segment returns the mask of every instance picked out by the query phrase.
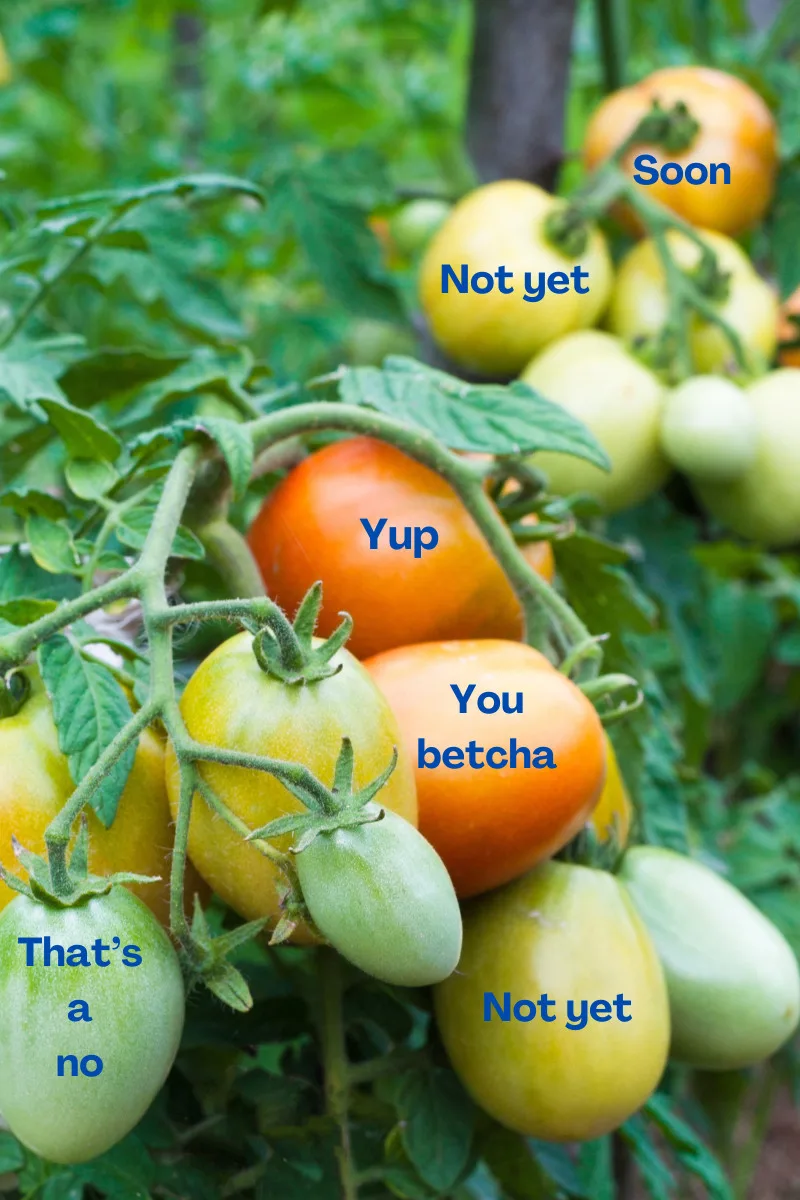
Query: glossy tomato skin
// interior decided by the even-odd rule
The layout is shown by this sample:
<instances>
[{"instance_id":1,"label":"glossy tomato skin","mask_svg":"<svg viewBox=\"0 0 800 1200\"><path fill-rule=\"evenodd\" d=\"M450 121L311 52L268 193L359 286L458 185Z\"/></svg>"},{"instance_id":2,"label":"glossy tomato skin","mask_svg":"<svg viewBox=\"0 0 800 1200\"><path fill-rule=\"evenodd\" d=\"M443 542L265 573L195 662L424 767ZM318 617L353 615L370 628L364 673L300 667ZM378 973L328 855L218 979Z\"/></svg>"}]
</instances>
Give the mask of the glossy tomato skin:
<instances>
[{"instance_id":1,"label":"glossy tomato skin","mask_svg":"<svg viewBox=\"0 0 800 1200\"><path fill-rule=\"evenodd\" d=\"M75 789L66 757L60 752L52 708L37 667L30 666L23 669L31 687L28 698L17 714L0 720L0 864L15 872L18 867L11 844L12 834L28 849L38 853L44 850L44 831ZM104 875L123 870L161 878L161 883L130 886L144 900L163 923L168 924L170 859L173 838L164 778L164 744L151 728L142 733L135 761L112 826L106 829L91 810L87 811L90 839L89 865L93 873ZM0 881L0 911L17 895Z\"/></svg>"},{"instance_id":2,"label":"glossy tomato skin","mask_svg":"<svg viewBox=\"0 0 800 1200\"><path fill-rule=\"evenodd\" d=\"M607 513L634 506L662 485L670 471L659 444L659 429L665 390L655 374L634 358L622 341L603 331L587 330L573 333L551 344L527 365L521 376L523 381L579 418L593 433L612 461L609 473L575 456L553 453L538 453L529 460L547 475L549 490L561 495L585 490L599 499Z\"/></svg>"},{"instance_id":3,"label":"glossy tomato skin","mask_svg":"<svg viewBox=\"0 0 800 1200\"><path fill-rule=\"evenodd\" d=\"M475 523L452 488L435 473L386 443L360 437L331 444L297 466L266 500L248 535L270 596L292 614L311 584L323 580L323 607L318 630L327 635L338 625L340 611L350 612L355 626L347 647L360 659L395 646L450 637L519 637L522 633L522 614L515 594ZM415 558L411 549L397 551L389 546L390 527L397 527L397 541L404 541L406 526L435 528L439 545ZM372 551L362 518L374 529L381 517L388 521Z\"/></svg>"},{"instance_id":4,"label":"glossy tomato skin","mask_svg":"<svg viewBox=\"0 0 800 1200\"><path fill-rule=\"evenodd\" d=\"M346 958L367 973L387 983L402 986L425 986L444 980L458 964L463 930L458 902L445 866L433 848L410 823L386 809L382 819L352 828L321 834L297 856L296 863L305 901L320 932ZM374 802L371 809L377 814L381 806Z\"/></svg>"},{"instance_id":5,"label":"glossy tomato skin","mask_svg":"<svg viewBox=\"0 0 800 1200\"><path fill-rule=\"evenodd\" d=\"M800 541L800 413L800 368L781 368L758 380L746 390L756 420L755 456L745 471L733 481L725 483L695 480L694 489L704 506L726 527L742 537L759 541L771 547L787 546Z\"/></svg>"},{"instance_id":6,"label":"glossy tomato skin","mask_svg":"<svg viewBox=\"0 0 800 1200\"><path fill-rule=\"evenodd\" d=\"M601 232L593 231L582 254L568 257L545 240L544 226L548 216L566 203L533 184L517 180L502 180L477 188L461 200L430 241L421 264L419 286L421 303L436 343L455 363L473 372L494 377L512 377L542 347L568 332L595 324L605 307L612 279L611 261ZM449 264L457 274L465 263L471 274L482 270L492 275L502 265L513 271L513 293L502 294L496 285L484 295L471 291L459 294L451 284L446 295L442 290L442 264ZM538 281L538 273L570 272L577 263L589 275L582 283L590 289L582 295L572 288L561 295L549 291L536 303L523 301L525 271L534 272L534 286Z\"/></svg>"},{"instance_id":7,"label":"glossy tomato skin","mask_svg":"<svg viewBox=\"0 0 800 1200\"><path fill-rule=\"evenodd\" d=\"M167 1077L179 1045L184 1019L184 991L178 959L166 934L143 903L124 888L115 887L108 893L66 909L40 904L19 896L0 915L0 1108L14 1135L43 1158L60 1163L84 1162L107 1151L137 1124ZM42 945L37 946L34 966L26 966L26 949L17 939L45 937L65 948L80 945L89 951L91 966L43 966ZM65 1065L62 1077L58 1073L58 1056L72 1054L80 1061L87 1055L101 1058L103 1069L92 1078ZM76 998L88 1003L91 1021L72 1022L67 1015ZM98 937L106 947L107 966L96 966L92 947ZM125 946L138 947L142 963L133 967L123 964ZM121 940L118 949L109 949L116 937Z\"/></svg>"},{"instance_id":8,"label":"glossy tomato skin","mask_svg":"<svg viewBox=\"0 0 800 1200\"><path fill-rule=\"evenodd\" d=\"M476 1102L502 1124L527 1135L551 1141L587 1140L607 1134L640 1107L656 1087L665 1065L669 1038L668 1004L662 970L647 932L619 881L602 871L551 861L501 889L468 904L464 911L464 946L457 971L435 990L435 1015L444 1044L456 1072ZM619 994L632 1003L622 1012L632 1020L588 1021L583 1029L566 1029L567 1002L614 1000ZM532 1021L484 1019L485 994L493 993L501 1004L507 992L512 1004L527 999L538 1005ZM538 999L544 993L555 1002L555 1021L543 1021Z\"/></svg>"},{"instance_id":9,"label":"glossy tomato skin","mask_svg":"<svg viewBox=\"0 0 800 1200\"><path fill-rule=\"evenodd\" d=\"M678 66L658 70L639 83L615 92L605 99L589 121L584 144L584 159L589 170L610 156L647 113L656 99L667 109L682 100L701 127L689 147L677 153L660 147L638 144L624 159L625 170L633 177L635 158L642 153L655 155L659 169L665 162L676 162L685 168L689 163L727 163L730 167L730 184L711 183L711 172L706 183L666 183L659 179L653 184L641 185L643 194L659 201L692 224L735 236L762 219L772 199L778 158L776 121L761 97L739 78L718 70L696 66Z\"/></svg>"},{"instance_id":10,"label":"glossy tomato skin","mask_svg":"<svg viewBox=\"0 0 800 1200\"><path fill-rule=\"evenodd\" d=\"M728 298L715 303L718 312L740 337L751 374L764 373L774 354L777 335L778 304L773 289L758 276L741 248L727 237L707 230L699 230L703 239L715 253L720 269L729 275ZM620 264L607 315L608 327L613 333L632 344L660 333L668 318L669 297L658 253L652 240L646 238L631 249ZM694 316L691 323L689 340L695 373L702 374L741 374L726 336L716 325ZM700 250L677 231L669 231L666 236L674 258L683 269L695 268L700 255Z\"/></svg>"},{"instance_id":11,"label":"glossy tomato skin","mask_svg":"<svg viewBox=\"0 0 800 1200\"><path fill-rule=\"evenodd\" d=\"M619 847L626 847L633 818L633 808L612 743L606 734L606 776L601 796L589 819L590 824L600 842L607 842L615 835Z\"/></svg>"},{"instance_id":12,"label":"glossy tomato skin","mask_svg":"<svg viewBox=\"0 0 800 1200\"><path fill-rule=\"evenodd\" d=\"M542 654L524 644L495 640L466 640L403 647L372 658L365 665L395 712L404 741L415 767L421 831L442 857L460 897L469 897L506 882L558 851L580 830L600 797L604 780L606 756L603 730L594 708L576 686L553 668ZM550 747L556 767L525 768L520 757L514 767L471 766L466 758L461 766L419 767L419 738L443 754L447 747L466 748L471 739L487 751L495 745L508 749L514 737L521 748ZM501 698L507 692L511 709L518 707L517 693L521 693L522 712L479 712L476 698L489 690ZM462 697L471 684L476 687L462 714L452 686L456 684Z\"/></svg>"},{"instance_id":13,"label":"glossy tomato skin","mask_svg":"<svg viewBox=\"0 0 800 1200\"><path fill-rule=\"evenodd\" d=\"M736 888L701 863L662 848L641 845L626 852L620 873L637 909L648 928L663 965L668 989L672 1024L671 1056L698 1069L731 1070L752 1065L774 1053L793 1034L800 1018L800 975L793 951L776 927Z\"/></svg>"},{"instance_id":14,"label":"glossy tomato skin","mask_svg":"<svg viewBox=\"0 0 800 1200\"><path fill-rule=\"evenodd\" d=\"M331 677L310 684L289 686L263 672L252 653L252 636L244 632L227 640L202 662L190 680L181 698L181 710L190 734L201 742L305 764L326 786L331 784L343 736L350 737L354 750L356 786L364 786L383 772L400 740L397 725L387 703L359 663L344 649L332 661L343 669ZM196 868L214 891L240 915L250 920L267 917L274 922L279 913L278 874L272 863L231 829L197 796L194 803L189 834L189 851ZM229 808L253 830L285 814L307 810L272 775L259 771L204 762L202 774ZM395 770L380 794L382 803L416 825L417 809L411 765L402 752ZM175 755L170 746L167 755L167 788L173 812L177 812L179 780ZM293 835L286 835L272 843L288 851Z\"/></svg>"}]
</instances>

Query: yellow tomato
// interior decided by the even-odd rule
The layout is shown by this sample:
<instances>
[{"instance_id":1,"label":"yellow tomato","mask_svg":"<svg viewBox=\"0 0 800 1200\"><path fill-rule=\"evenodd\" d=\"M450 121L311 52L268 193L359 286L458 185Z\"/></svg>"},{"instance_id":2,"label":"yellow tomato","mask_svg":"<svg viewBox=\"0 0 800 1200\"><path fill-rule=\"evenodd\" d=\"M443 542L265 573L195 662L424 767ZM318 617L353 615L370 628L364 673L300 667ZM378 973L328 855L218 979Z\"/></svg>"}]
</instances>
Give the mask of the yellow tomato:
<instances>
[{"instance_id":1,"label":"yellow tomato","mask_svg":"<svg viewBox=\"0 0 800 1200\"><path fill-rule=\"evenodd\" d=\"M659 429L665 389L654 373L636 360L619 339L595 329L572 333L549 346L528 364L520 378L548 399L563 406L590 429L612 460L610 473L576 457L554 453L538 453L529 460L547 475L549 489L560 496L583 490L596 496L609 513L635 505L663 484L670 469L661 451Z\"/></svg>"},{"instance_id":2,"label":"yellow tomato","mask_svg":"<svg viewBox=\"0 0 800 1200\"><path fill-rule=\"evenodd\" d=\"M429 242L420 270L420 299L433 336L440 348L459 365L480 374L509 377L519 371L537 350L569 331L595 324L606 305L612 280L611 263L603 236L594 229L582 254L568 257L545 240L544 225L547 217L566 203L532 184L516 180L504 180L475 189L457 204ZM470 277L476 272L494 273L502 266L513 272L513 293L501 294L496 281L491 291L458 293L451 282L447 294L442 292L442 264L449 264L457 275L465 263ZM569 272L578 264L587 273L580 285L589 289L584 295L576 292L572 283L562 295L548 290L537 303L524 300L524 273L533 272L532 286L537 287L540 273Z\"/></svg>"},{"instance_id":3,"label":"yellow tomato","mask_svg":"<svg viewBox=\"0 0 800 1200\"><path fill-rule=\"evenodd\" d=\"M18 866L11 845L12 834L28 849L40 853L45 849L44 832L75 789L66 758L60 751L51 705L39 673L34 666L23 669L30 684L30 694L17 714L0 720L0 864L15 873ZM140 896L164 924L168 923L170 862L173 836L164 780L164 752L162 740L149 728L140 737L138 751L112 827L106 829L93 812L88 810L90 844L89 867L100 876L123 870L162 878L159 884L131 885L131 890ZM12 900L15 893L0 881L0 910ZM187 893L193 880L187 880Z\"/></svg>"},{"instance_id":4,"label":"yellow tomato","mask_svg":"<svg viewBox=\"0 0 800 1200\"><path fill-rule=\"evenodd\" d=\"M637 1110L655 1089L665 1066L670 1033L667 995L662 969L646 929L620 882L608 873L552 860L503 888L472 901L464 910L464 945L458 969L435 989L435 1011L442 1038L455 1070L476 1102L503 1125L524 1134L549 1141L582 1141L604 1136ZM503 1021L486 996L494 996L504 1013L518 1013ZM541 996L555 1003L543 1012ZM617 1007L617 996L628 1003Z\"/></svg>"},{"instance_id":5,"label":"yellow tomato","mask_svg":"<svg viewBox=\"0 0 800 1200\"><path fill-rule=\"evenodd\" d=\"M757 273L740 247L724 235L703 230L701 236L714 252L721 270L729 274L728 298L714 304L719 314L739 336L746 354L748 368L753 375L766 370L775 352L778 305L774 291ZM660 333L668 319L669 297L660 258L653 240L645 239L632 248L620 265L608 312L608 324L613 333L632 343L651 338ZM689 339L695 373L736 374L738 370L730 343L718 326L693 314ZM681 268L689 271L698 264L700 249L683 234L671 230L666 236L673 256Z\"/></svg>"},{"instance_id":6,"label":"yellow tomato","mask_svg":"<svg viewBox=\"0 0 800 1200\"><path fill-rule=\"evenodd\" d=\"M658 70L637 84L613 93L603 101L588 124L584 146L584 158L588 169L593 169L625 140L657 100L666 109L683 100L700 127L690 145L683 151L673 152L657 146L638 145L624 158L625 169L634 175L633 159L642 153L656 156L659 170L668 161L684 167L692 163L702 163L708 170L708 180L693 184L685 180L670 184L660 178L653 184L641 185L644 194L660 201L690 223L734 236L762 219L771 201L778 159L776 122L762 98L743 81L722 71L696 66L677 66ZM726 163L730 169L730 183L722 183L723 174L718 171L716 184L711 182L710 164Z\"/></svg>"}]
</instances>

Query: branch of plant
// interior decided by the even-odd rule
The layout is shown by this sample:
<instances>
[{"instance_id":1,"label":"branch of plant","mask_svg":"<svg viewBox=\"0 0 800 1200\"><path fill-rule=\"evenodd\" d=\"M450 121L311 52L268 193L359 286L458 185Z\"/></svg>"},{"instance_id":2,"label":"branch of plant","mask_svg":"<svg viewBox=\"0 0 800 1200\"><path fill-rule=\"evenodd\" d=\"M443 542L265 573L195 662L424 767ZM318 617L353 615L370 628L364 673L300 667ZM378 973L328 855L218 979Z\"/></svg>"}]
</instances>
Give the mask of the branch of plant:
<instances>
[{"instance_id":1,"label":"branch of plant","mask_svg":"<svg viewBox=\"0 0 800 1200\"><path fill-rule=\"evenodd\" d=\"M340 1137L336 1153L342 1190L342 1200L359 1200L359 1179L351 1141L349 1121L350 1070L346 1049L343 1009L343 989L340 960L337 952L325 946L317 949L320 1003L319 1031L322 1053L326 1106L328 1114L336 1124Z\"/></svg>"}]
</instances>

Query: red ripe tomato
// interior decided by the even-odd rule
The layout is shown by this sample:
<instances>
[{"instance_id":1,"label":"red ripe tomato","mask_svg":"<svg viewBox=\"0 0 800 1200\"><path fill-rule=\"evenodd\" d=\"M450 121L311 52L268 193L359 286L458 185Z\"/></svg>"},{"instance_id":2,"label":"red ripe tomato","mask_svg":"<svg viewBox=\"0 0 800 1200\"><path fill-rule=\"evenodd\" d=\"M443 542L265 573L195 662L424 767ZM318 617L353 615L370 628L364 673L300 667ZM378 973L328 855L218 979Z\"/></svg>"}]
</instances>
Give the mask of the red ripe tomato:
<instances>
[{"instance_id":1,"label":"red ripe tomato","mask_svg":"<svg viewBox=\"0 0 800 1200\"><path fill-rule=\"evenodd\" d=\"M401 645L450 638L493 637L520 638L524 624L516 595L469 513L451 486L437 474L386 443L361 436L331 444L294 468L265 501L248 536L269 594L290 614L295 611L307 589L321 578L324 599L319 628L320 635L331 634L342 610L351 614L355 625L347 648L361 658ZM536 545L528 560L545 578L552 576L552 552ZM414 556L414 530L434 529L438 543ZM387 519L373 550L363 520L375 531L382 518ZM392 549L391 536L396 544L408 543L407 548ZM432 542L432 533L424 533L423 541Z\"/></svg>"},{"instance_id":2,"label":"red ripe tomato","mask_svg":"<svg viewBox=\"0 0 800 1200\"><path fill-rule=\"evenodd\" d=\"M606 765L606 739L596 711L577 686L552 667L544 656L525 644L496 640L467 640L407 646L374 657L364 664L390 703L415 766L420 830L443 858L460 897L469 897L507 882L558 851L581 829L602 794Z\"/></svg>"}]
</instances>

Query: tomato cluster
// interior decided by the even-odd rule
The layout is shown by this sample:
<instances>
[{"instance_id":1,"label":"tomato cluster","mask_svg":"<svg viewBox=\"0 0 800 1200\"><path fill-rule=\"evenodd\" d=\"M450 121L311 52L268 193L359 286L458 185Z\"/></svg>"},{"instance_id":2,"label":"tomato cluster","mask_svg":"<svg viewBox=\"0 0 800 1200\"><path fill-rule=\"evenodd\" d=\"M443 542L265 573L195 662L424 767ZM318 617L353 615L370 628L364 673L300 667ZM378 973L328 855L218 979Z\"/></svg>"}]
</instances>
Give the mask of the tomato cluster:
<instances>
[{"instance_id":1,"label":"tomato cluster","mask_svg":"<svg viewBox=\"0 0 800 1200\"><path fill-rule=\"evenodd\" d=\"M250 628L227 639L197 665L179 702L187 739L222 752L195 761L189 819L181 756L153 729L143 732L113 826L89 815L90 870L170 876L170 824L185 815L192 870L234 913L300 945L328 943L355 967L390 986L433 987L436 1022L452 1065L477 1103L504 1125L532 1137L569 1142L600 1137L635 1113L657 1086L669 1057L702 1069L728 1070L759 1062L788 1040L800 1018L800 973L782 935L736 890L694 859L646 846L627 847L635 808L590 693L524 640L523 606L495 554L456 490L433 469L384 441L355 436L329 441L288 470L262 504L247 537L269 596L287 615L302 611L319 580L324 598L315 640ZM662 202L703 228L639 240L615 269L600 229L570 230L571 208L530 183L506 180L478 188L453 208L437 202L404 213L384 232L401 258L421 254L420 293L432 336L461 368L487 376L514 376L584 422L609 454L610 472L556 451L536 453L518 469L544 473L554 494L593 493L608 514L641 502L678 466L711 513L741 535L781 546L800 536L800 369L766 371L776 347L776 298L732 237L761 216L771 196L776 151L771 117L748 87L717 72L676 68L609 99L591 123L585 151L590 166L612 154L653 99L686 101L700 129L677 163L724 154L733 182L722 220L709 181L653 184ZM174 1060L184 1017L179 959L165 932L168 891L135 883L68 896L17 896L0 880L0 1010L15 1014L0 1027L0 1109L22 1142L56 1162L81 1161L106 1150L140 1119ZM74 789L47 693L35 667L22 668L29 692L17 713L0 718L0 819L31 851L44 850L46 830ZM715 263L714 319L694 317L685 331L690 377L671 390L651 349L671 327L674 305L662 245L688 280ZM34 1033L63 1028L58 1079L43 1108L21 1077L48 1071L53 1042ZM531 587L545 588L556 572L547 537L522 547ZM487 490L499 518L507 479L487 473ZM534 268L540 283L515 293L504 281ZM481 285L443 290L443 268ZM354 621L347 649L335 639L343 612ZM102 962L109 937L132 953ZM253 759L292 766L292 772L249 768ZM11 849L0 843L0 865L12 868ZM122 1090L111 1121L98 1117ZM99 1016L67 1017L77 1003Z\"/></svg>"}]
</instances>

